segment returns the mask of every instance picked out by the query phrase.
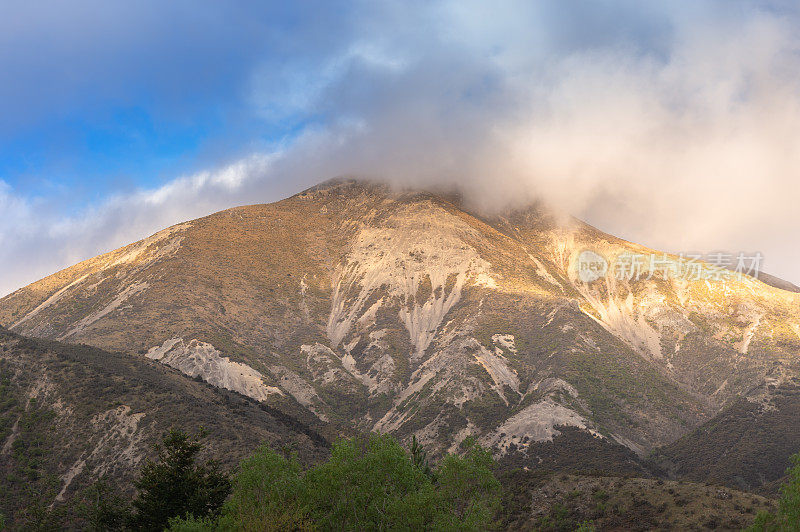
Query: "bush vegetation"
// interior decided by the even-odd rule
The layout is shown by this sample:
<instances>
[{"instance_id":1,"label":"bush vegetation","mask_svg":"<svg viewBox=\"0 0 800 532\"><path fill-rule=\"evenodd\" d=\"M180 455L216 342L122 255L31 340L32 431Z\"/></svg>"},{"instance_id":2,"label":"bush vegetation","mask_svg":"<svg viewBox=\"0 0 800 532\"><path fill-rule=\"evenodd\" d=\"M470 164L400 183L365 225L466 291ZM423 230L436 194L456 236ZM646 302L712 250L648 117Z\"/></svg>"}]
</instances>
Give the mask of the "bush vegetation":
<instances>
[{"instance_id":1,"label":"bush vegetation","mask_svg":"<svg viewBox=\"0 0 800 532\"><path fill-rule=\"evenodd\" d=\"M791 457L792 466L787 471L787 479L781 488L781 495L776 513L764 512L759 512L754 523L747 531L754 532L800 532L800 452Z\"/></svg>"},{"instance_id":2,"label":"bush vegetation","mask_svg":"<svg viewBox=\"0 0 800 532\"><path fill-rule=\"evenodd\" d=\"M216 519L201 516L173 519L170 530L181 531L212 530L395 530L399 529L442 530L484 530L490 528L499 509L501 486L492 473L493 462L490 453L472 441L465 443L464 456L446 455L433 470L418 445L414 445L414 454L409 454L392 436L373 434L339 441L334 446L329 460L305 470L294 457L281 455L265 445L251 457L243 461L233 481L233 493Z\"/></svg>"},{"instance_id":3,"label":"bush vegetation","mask_svg":"<svg viewBox=\"0 0 800 532\"><path fill-rule=\"evenodd\" d=\"M216 462L212 460L202 463L198 463L198 454L202 448L200 440L203 434L191 437L182 431L173 429L165 435L162 445L157 446L158 457L157 461L147 461L142 469L141 476L134 484L139 492L133 502L134 512L131 517L131 527L137 530L146 530L159 531L164 529L170 518L181 515L216 516L231 490L230 479L220 471Z\"/></svg>"},{"instance_id":4,"label":"bush vegetation","mask_svg":"<svg viewBox=\"0 0 800 532\"><path fill-rule=\"evenodd\" d=\"M329 460L305 471L293 456L286 457L265 446L242 463L233 483L233 492L217 519L188 517L171 520L171 530L180 531L212 530L409 530L483 530L490 528L499 509L501 486L492 473L493 462L490 453L473 442L466 442L464 456L446 455L435 469L431 469L419 446L410 455L392 436L372 434L339 441L334 446Z\"/></svg>"},{"instance_id":5,"label":"bush vegetation","mask_svg":"<svg viewBox=\"0 0 800 532\"><path fill-rule=\"evenodd\" d=\"M136 486L139 492L130 507L102 481L82 496L81 511L86 527L93 530L161 530L165 528L175 531L226 530L262 531L277 530L485 530L493 528L500 508L501 487L492 471L494 465L490 452L469 440L463 445L463 456L447 455L433 468L418 442L414 441L409 453L392 436L374 434L340 440L334 445L329 459L307 469L303 468L296 456L277 452L265 444L250 457L242 461L231 482L212 461L202 463L197 459L202 447L199 437L190 437L182 431L173 430L166 434L158 450L158 460L145 463Z\"/></svg>"}]
</instances>

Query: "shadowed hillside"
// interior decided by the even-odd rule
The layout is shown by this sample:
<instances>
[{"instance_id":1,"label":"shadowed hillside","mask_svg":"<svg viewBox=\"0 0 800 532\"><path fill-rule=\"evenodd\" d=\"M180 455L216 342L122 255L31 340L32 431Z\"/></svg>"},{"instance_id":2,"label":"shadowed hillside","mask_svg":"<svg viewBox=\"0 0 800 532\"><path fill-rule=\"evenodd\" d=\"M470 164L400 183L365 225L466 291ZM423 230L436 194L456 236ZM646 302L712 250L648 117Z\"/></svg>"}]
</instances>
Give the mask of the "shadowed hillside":
<instances>
[{"instance_id":1,"label":"shadowed hillside","mask_svg":"<svg viewBox=\"0 0 800 532\"><path fill-rule=\"evenodd\" d=\"M738 399L711 420L672 444L657 450L652 458L664 470L675 477L723 484L747 491L760 491L774 496L789 464L789 457L800 450L800 431L797 424L800 419L800 386L795 382L788 382L778 387L772 386L764 396L754 400Z\"/></svg>"},{"instance_id":2,"label":"shadowed hillside","mask_svg":"<svg viewBox=\"0 0 800 532\"><path fill-rule=\"evenodd\" d=\"M24 338L0 328L0 467L2 471L0 511L10 518L30 504L48 505L65 499L102 476L129 494L133 491L131 482L144 458L151 455L153 445L167 429L178 426L190 431L206 428L209 434L208 452L230 468L264 441L279 449L285 446L295 450L304 462L313 462L327 454L328 444L322 424L309 425L290 414L275 410L238 394L187 378L176 371L143 358L108 352L91 347Z\"/></svg>"}]
</instances>

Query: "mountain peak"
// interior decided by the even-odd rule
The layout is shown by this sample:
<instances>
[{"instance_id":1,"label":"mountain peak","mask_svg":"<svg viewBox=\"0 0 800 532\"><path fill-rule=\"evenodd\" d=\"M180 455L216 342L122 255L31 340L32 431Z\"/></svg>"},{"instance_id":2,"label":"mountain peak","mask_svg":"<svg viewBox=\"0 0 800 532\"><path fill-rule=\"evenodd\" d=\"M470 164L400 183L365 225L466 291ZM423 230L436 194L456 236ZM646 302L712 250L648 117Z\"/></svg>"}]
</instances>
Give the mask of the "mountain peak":
<instances>
[{"instance_id":1,"label":"mountain peak","mask_svg":"<svg viewBox=\"0 0 800 532\"><path fill-rule=\"evenodd\" d=\"M562 426L642 454L716 414L728 400L793 373L790 361L800 347L800 297L745 278L719 282L649 275L620 277L613 267L620 256L656 253L579 223L561 224L537 206L484 217L465 208L457 196L421 190L396 190L383 183L337 178L275 203L236 208L165 229L146 239L68 268L0 300L0 322L14 331L38 337L84 343L154 360L276 407L290 404L335 427L392 432L405 439L414 435L436 452L444 452L472 434L504 456L530 452L541 442L560 441ZM578 268L587 251L608 268L595 278L582 278Z\"/></svg>"}]
</instances>

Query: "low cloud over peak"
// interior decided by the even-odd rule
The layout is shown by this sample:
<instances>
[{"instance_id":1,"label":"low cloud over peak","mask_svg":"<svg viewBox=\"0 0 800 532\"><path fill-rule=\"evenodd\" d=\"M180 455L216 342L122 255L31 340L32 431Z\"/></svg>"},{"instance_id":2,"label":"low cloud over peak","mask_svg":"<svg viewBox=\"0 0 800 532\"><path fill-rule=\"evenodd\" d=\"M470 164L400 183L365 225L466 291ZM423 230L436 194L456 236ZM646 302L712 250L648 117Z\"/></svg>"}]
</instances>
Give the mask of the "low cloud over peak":
<instances>
[{"instance_id":1,"label":"low cloud over peak","mask_svg":"<svg viewBox=\"0 0 800 532\"><path fill-rule=\"evenodd\" d=\"M481 208L495 209L540 199L624 238L670 251L761 251L768 271L794 282L800 281L800 253L795 244L799 225L793 208L800 196L800 40L795 31L799 14L789 3L719 2L669 3L657 8L637 2L555 2L505 2L491 8L480 2L350 4L339 18L333 12L327 26L312 18L260 19L241 30L265 33L236 79L237 109L245 109L260 126L235 149L214 148L219 156L208 162L209 170L187 171L184 176L110 192L66 213L54 195L25 193L7 184L0 186L0 293L5 293L76 261L142 237L165 226L239 204L276 200L335 175L360 175L409 186L456 185Z\"/></svg>"}]
</instances>

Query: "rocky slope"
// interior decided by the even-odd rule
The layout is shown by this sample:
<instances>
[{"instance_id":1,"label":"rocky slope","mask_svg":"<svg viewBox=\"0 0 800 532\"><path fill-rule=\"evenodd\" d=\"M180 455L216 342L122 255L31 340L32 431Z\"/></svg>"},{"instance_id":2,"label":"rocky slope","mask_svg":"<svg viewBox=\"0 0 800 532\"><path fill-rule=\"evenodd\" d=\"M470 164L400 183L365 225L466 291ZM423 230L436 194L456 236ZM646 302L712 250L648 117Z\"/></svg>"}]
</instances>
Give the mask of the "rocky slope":
<instances>
[{"instance_id":1,"label":"rocky slope","mask_svg":"<svg viewBox=\"0 0 800 532\"><path fill-rule=\"evenodd\" d=\"M653 453L652 460L658 464L660 470L673 477L726 485L749 491L759 491L769 495L776 495L787 468L790 464L789 457L800 450L800 431L797 424L800 419L800 382L794 381L778 386L771 386L760 395L753 394L747 398L741 398L733 402L711 420L669 445L658 449Z\"/></svg>"},{"instance_id":2,"label":"rocky slope","mask_svg":"<svg viewBox=\"0 0 800 532\"><path fill-rule=\"evenodd\" d=\"M33 512L32 507L47 507L65 500L101 477L130 494L133 480L144 458L153 455L153 446L168 429L175 427L194 433L202 427L208 430L207 451L230 469L264 441L277 448L292 447L304 461L310 462L326 455L328 444L322 425L308 425L284 412L275 411L253 400L185 377L176 371L143 358L107 352L94 348L25 338L0 328L0 490L0 513L6 516L8 525L19 524L23 514Z\"/></svg>"},{"instance_id":3,"label":"rocky slope","mask_svg":"<svg viewBox=\"0 0 800 532\"><path fill-rule=\"evenodd\" d=\"M507 493L504 501L507 511L503 523L505 530L578 530L581 523L590 523L598 531L620 531L685 530L700 531L740 531L753 523L756 514L761 511L774 512L777 506L774 501L760 496L722 487L690 482L668 481L652 479L588 475L554 474L542 471L532 472L516 470L503 477L503 484L516 486L514 490Z\"/></svg>"},{"instance_id":4,"label":"rocky slope","mask_svg":"<svg viewBox=\"0 0 800 532\"><path fill-rule=\"evenodd\" d=\"M626 449L618 453L624 461L670 443L719 413L725 405L797 376L800 347L800 294L778 289L746 276L739 278L707 266L705 278L693 280L646 271L651 256L675 272L697 266L610 236L577 220L562 223L536 207L486 217L469 210L456 198L421 192L393 192L379 185L349 181L328 183L276 203L235 208L169 228L146 239L64 270L0 299L0 323L19 333L125 352L135 358L157 360L180 371L279 408L301 408L334 427L386 431L408 439L413 434L437 453L453 448L468 435L474 435L505 458L531 459L562 435L563 427ZM606 276L586 276L586 259L600 256L607 266ZM646 267L638 277L623 266L630 256Z\"/></svg>"}]
</instances>

